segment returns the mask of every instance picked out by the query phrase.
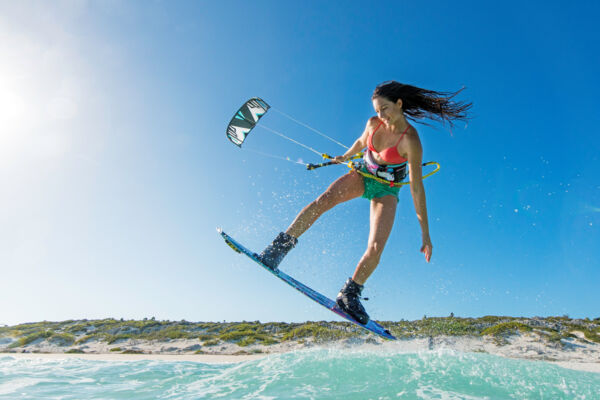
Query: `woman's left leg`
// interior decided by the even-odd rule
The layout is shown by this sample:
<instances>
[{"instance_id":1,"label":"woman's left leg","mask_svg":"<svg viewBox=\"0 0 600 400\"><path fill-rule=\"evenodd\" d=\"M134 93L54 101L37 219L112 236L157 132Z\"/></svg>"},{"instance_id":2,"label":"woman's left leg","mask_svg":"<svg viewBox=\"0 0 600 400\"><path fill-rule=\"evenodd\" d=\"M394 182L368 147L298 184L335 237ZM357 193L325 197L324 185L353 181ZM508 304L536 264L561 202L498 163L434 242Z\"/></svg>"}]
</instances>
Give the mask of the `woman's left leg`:
<instances>
[{"instance_id":1,"label":"woman's left leg","mask_svg":"<svg viewBox=\"0 0 600 400\"><path fill-rule=\"evenodd\" d=\"M363 285L378 265L382 253L393 226L398 201L396 197L391 195L387 195L379 198L373 198L371 201L370 216L370 230L367 248L356 268L352 280L360 285Z\"/></svg>"},{"instance_id":2,"label":"woman's left leg","mask_svg":"<svg viewBox=\"0 0 600 400\"><path fill-rule=\"evenodd\" d=\"M397 203L397 198L391 194L371 200L370 227L369 239L367 249L358 264L354 273L353 277L348 279L336 297L336 302L339 307L350 315L360 323L365 324L369 322L369 316L360 301L364 283L375 269L379 263L380 257L393 225Z\"/></svg>"}]
</instances>

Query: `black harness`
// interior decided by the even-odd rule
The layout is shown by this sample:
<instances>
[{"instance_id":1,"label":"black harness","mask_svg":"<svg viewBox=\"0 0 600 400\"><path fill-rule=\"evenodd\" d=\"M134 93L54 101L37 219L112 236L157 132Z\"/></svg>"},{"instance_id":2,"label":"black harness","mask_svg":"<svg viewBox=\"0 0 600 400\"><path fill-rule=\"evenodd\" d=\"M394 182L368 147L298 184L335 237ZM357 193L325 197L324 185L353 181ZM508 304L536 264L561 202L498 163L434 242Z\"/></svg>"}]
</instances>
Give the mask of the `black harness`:
<instances>
[{"instance_id":1,"label":"black harness","mask_svg":"<svg viewBox=\"0 0 600 400\"><path fill-rule=\"evenodd\" d=\"M365 169L371 174L378 178L383 179L391 183L398 183L405 179L407 175L407 162L391 165L381 165L376 163L368 149L364 154L362 162L360 164L364 165Z\"/></svg>"}]
</instances>

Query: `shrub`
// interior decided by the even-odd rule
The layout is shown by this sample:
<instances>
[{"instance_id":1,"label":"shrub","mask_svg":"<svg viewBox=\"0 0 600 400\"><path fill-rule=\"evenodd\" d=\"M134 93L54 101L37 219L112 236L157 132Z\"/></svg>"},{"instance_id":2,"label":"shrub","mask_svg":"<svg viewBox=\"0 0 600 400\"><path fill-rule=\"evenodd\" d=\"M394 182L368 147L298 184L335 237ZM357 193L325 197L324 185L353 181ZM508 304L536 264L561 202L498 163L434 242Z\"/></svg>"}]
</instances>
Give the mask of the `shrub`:
<instances>
[{"instance_id":1,"label":"shrub","mask_svg":"<svg viewBox=\"0 0 600 400\"><path fill-rule=\"evenodd\" d=\"M65 352L65 353L69 354L73 353L80 354L84 354L85 352L83 350L79 349L70 349Z\"/></svg>"},{"instance_id":2,"label":"shrub","mask_svg":"<svg viewBox=\"0 0 600 400\"><path fill-rule=\"evenodd\" d=\"M328 328L314 323L306 323L284 334L282 338L282 341L296 340L311 337L318 341L328 341L346 338L354 337L358 335L356 332L348 332L340 330Z\"/></svg>"},{"instance_id":3,"label":"shrub","mask_svg":"<svg viewBox=\"0 0 600 400\"><path fill-rule=\"evenodd\" d=\"M256 341L256 337L252 336L250 336L244 338L238 342L237 343L238 346L244 347L255 343Z\"/></svg>"},{"instance_id":4,"label":"shrub","mask_svg":"<svg viewBox=\"0 0 600 400\"><path fill-rule=\"evenodd\" d=\"M50 337L54 334L52 331L46 330L48 331L36 332L38 333L33 333L24 337L20 338L9 346L9 348L22 347L27 345L39 339L46 339Z\"/></svg>"},{"instance_id":5,"label":"shrub","mask_svg":"<svg viewBox=\"0 0 600 400\"><path fill-rule=\"evenodd\" d=\"M234 342L246 337L251 337L255 335L255 332L251 330L239 331L236 330L219 335L219 339L229 342Z\"/></svg>"},{"instance_id":6,"label":"shrub","mask_svg":"<svg viewBox=\"0 0 600 400\"><path fill-rule=\"evenodd\" d=\"M532 328L520 322L513 321L511 322L507 322L501 323L491 327L484 329L481 333L482 337L484 335L500 336L508 334L513 334L518 331L523 332L528 332L532 331Z\"/></svg>"},{"instance_id":7,"label":"shrub","mask_svg":"<svg viewBox=\"0 0 600 400\"><path fill-rule=\"evenodd\" d=\"M106 340L108 344L112 344L118 341L122 340L126 340L132 338L132 335L130 334L120 334L116 335L108 335L106 336Z\"/></svg>"},{"instance_id":8,"label":"shrub","mask_svg":"<svg viewBox=\"0 0 600 400\"><path fill-rule=\"evenodd\" d=\"M595 332L591 330L587 329L584 329L582 330L586 339L593 342L598 343L600 343L600 339L599 332Z\"/></svg>"},{"instance_id":9,"label":"shrub","mask_svg":"<svg viewBox=\"0 0 600 400\"><path fill-rule=\"evenodd\" d=\"M71 334L67 333L56 333L51 336L50 336L48 340L49 342L58 344L63 346L67 346L72 345L75 341L75 336Z\"/></svg>"},{"instance_id":10,"label":"shrub","mask_svg":"<svg viewBox=\"0 0 600 400\"><path fill-rule=\"evenodd\" d=\"M129 349L124 351L120 354L144 354L144 352L140 350L137 350Z\"/></svg>"},{"instance_id":11,"label":"shrub","mask_svg":"<svg viewBox=\"0 0 600 400\"><path fill-rule=\"evenodd\" d=\"M107 339L108 335L104 333L98 332L99 333L94 333L86 335L78 339L75 343L76 345L83 344L89 341L93 340L97 340L101 341Z\"/></svg>"}]
</instances>

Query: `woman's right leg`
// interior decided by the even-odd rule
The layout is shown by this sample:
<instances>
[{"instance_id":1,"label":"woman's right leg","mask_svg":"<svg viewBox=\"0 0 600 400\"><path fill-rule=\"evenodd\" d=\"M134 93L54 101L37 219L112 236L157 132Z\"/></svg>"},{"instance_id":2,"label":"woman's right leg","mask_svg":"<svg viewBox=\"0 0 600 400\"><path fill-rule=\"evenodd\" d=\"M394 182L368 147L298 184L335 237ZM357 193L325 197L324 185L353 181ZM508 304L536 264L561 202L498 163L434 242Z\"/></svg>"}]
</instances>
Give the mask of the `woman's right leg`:
<instances>
[{"instance_id":1,"label":"woman's right leg","mask_svg":"<svg viewBox=\"0 0 600 400\"><path fill-rule=\"evenodd\" d=\"M331 184L328 189L315 200L305 207L297 216L285 233L281 232L265 250L257 257L264 265L274 270L276 270L283 259L291 249L295 247L298 237L304 233L322 214L336 205L362 195L364 191L363 177L353 170L351 172L341 177Z\"/></svg>"},{"instance_id":2,"label":"woman's right leg","mask_svg":"<svg viewBox=\"0 0 600 400\"><path fill-rule=\"evenodd\" d=\"M330 185L326 191L315 200L303 208L285 232L296 239L300 236L324 213L335 206L341 203L355 198L361 196L364 192L364 188L363 177L355 171L352 171L347 174L339 178Z\"/></svg>"}]
</instances>

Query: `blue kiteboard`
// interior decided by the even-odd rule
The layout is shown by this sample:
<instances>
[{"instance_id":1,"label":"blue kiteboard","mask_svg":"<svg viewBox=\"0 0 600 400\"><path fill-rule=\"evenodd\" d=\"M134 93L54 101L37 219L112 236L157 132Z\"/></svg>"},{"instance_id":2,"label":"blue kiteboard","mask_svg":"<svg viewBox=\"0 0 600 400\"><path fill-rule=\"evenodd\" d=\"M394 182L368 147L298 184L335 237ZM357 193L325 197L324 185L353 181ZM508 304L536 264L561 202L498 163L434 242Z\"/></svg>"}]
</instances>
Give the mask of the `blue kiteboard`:
<instances>
[{"instance_id":1,"label":"blue kiteboard","mask_svg":"<svg viewBox=\"0 0 600 400\"><path fill-rule=\"evenodd\" d=\"M357 325L386 339L395 340L397 339L386 329L373 320L369 320L368 324L362 324L345 312L339 308L335 302L300 282L278 269L274 270L270 269L260 261L255 253L249 250L224 232L219 227L217 230L229 246L235 251L245 255L274 275L316 302L352 323Z\"/></svg>"}]
</instances>

